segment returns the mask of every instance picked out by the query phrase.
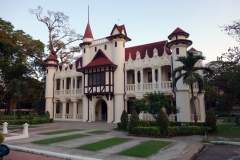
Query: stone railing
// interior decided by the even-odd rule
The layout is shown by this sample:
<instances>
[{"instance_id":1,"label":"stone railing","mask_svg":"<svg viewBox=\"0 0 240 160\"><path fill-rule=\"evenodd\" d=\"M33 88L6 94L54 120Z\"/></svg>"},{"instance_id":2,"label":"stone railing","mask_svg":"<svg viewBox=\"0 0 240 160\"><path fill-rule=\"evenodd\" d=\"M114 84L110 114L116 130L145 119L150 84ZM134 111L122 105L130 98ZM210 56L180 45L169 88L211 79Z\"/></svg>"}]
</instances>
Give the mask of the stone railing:
<instances>
[{"instance_id":1,"label":"stone railing","mask_svg":"<svg viewBox=\"0 0 240 160\"><path fill-rule=\"evenodd\" d=\"M165 91L167 90L171 90L172 88L172 82L170 81L164 81L162 82L161 83L161 89Z\"/></svg>"},{"instance_id":2,"label":"stone railing","mask_svg":"<svg viewBox=\"0 0 240 160\"><path fill-rule=\"evenodd\" d=\"M71 114L65 114L65 119L73 119L73 115Z\"/></svg>"},{"instance_id":3,"label":"stone railing","mask_svg":"<svg viewBox=\"0 0 240 160\"><path fill-rule=\"evenodd\" d=\"M93 45L107 42L109 40L105 38L100 38L102 39L98 39L93 41L92 42Z\"/></svg>"},{"instance_id":4,"label":"stone railing","mask_svg":"<svg viewBox=\"0 0 240 160\"><path fill-rule=\"evenodd\" d=\"M59 114L55 114L55 119L62 119L62 114L61 113Z\"/></svg>"},{"instance_id":5,"label":"stone railing","mask_svg":"<svg viewBox=\"0 0 240 160\"><path fill-rule=\"evenodd\" d=\"M153 91L153 87L152 83L143 83L143 91Z\"/></svg>"},{"instance_id":6,"label":"stone railing","mask_svg":"<svg viewBox=\"0 0 240 160\"><path fill-rule=\"evenodd\" d=\"M54 92L56 97L62 96L67 95L65 96L73 95L71 96L77 95L81 95L82 93L82 88L78 88L74 89L70 89L60 90L55 90L55 92Z\"/></svg>"},{"instance_id":7,"label":"stone railing","mask_svg":"<svg viewBox=\"0 0 240 160\"><path fill-rule=\"evenodd\" d=\"M197 121L201 121L201 115L200 114L196 114L197 118ZM194 121L194 114L191 114L191 121Z\"/></svg>"},{"instance_id":8,"label":"stone railing","mask_svg":"<svg viewBox=\"0 0 240 160\"><path fill-rule=\"evenodd\" d=\"M134 92L135 90L135 84L127 84L126 87L126 92Z\"/></svg>"},{"instance_id":9,"label":"stone railing","mask_svg":"<svg viewBox=\"0 0 240 160\"><path fill-rule=\"evenodd\" d=\"M76 114L76 120L82 120L83 116L82 114Z\"/></svg>"}]
</instances>

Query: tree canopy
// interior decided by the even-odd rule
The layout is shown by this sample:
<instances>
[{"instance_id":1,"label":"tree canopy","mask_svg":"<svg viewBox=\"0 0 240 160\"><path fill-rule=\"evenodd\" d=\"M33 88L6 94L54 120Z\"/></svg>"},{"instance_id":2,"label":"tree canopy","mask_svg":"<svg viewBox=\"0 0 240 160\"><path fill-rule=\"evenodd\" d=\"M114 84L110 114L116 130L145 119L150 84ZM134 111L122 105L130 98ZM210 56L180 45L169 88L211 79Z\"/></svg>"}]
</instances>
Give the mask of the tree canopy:
<instances>
[{"instance_id":1,"label":"tree canopy","mask_svg":"<svg viewBox=\"0 0 240 160\"><path fill-rule=\"evenodd\" d=\"M39 5L37 9L31 9L29 10L30 14L35 14L38 21L44 23L47 27L49 33L48 37L49 41L47 47L50 53L51 54L59 57L60 59L60 65L67 63L74 59L74 54L75 52L79 52L79 47L77 46L68 46L72 43L79 40L82 40L83 35L75 33L75 30L69 28L68 19L70 18L67 16L62 12L47 11L47 16L42 16L43 8Z\"/></svg>"}]
</instances>

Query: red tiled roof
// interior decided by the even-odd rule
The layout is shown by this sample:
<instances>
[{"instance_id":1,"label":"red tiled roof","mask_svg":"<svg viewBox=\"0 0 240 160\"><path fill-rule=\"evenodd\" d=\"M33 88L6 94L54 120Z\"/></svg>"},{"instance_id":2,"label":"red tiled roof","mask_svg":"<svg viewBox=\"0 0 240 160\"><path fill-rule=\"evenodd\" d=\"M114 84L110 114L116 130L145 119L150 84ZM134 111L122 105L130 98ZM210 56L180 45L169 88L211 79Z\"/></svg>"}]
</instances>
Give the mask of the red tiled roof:
<instances>
[{"instance_id":1,"label":"red tiled roof","mask_svg":"<svg viewBox=\"0 0 240 160\"><path fill-rule=\"evenodd\" d=\"M93 37L91 29L89 22L86 27L85 33L83 38L92 38L93 40Z\"/></svg>"},{"instance_id":2,"label":"red tiled roof","mask_svg":"<svg viewBox=\"0 0 240 160\"><path fill-rule=\"evenodd\" d=\"M127 33L124 25L117 26L119 25L115 24L110 34L111 36L113 33L115 28L117 28L121 35L122 33L123 29L126 37L127 35Z\"/></svg>"},{"instance_id":3,"label":"red tiled roof","mask_svg":"<svg viewBox=\"0 0 240 160\"><path fill-rule=\"evenodd\" d=\"M196 49L192 47L189 51L198 51Z\"/></svg>"},{"instance_id":4,"label":"red tiled roof","mask_svg":"<svg viewBox=\"0 0 240 160\"><path fill-rule=\"evenodd\" d=\"M115 66L115 67L118 65L113 64L104 53L101 49L99 49L94 57L90 63L89 63L85 66L80 69L80 70L84 70L90 68L105 66Z\"/></svg>"},{"instance_id":5,"label":"red tiled roof","mask_svg":"<svg viewBox=\"0 0 240 160\"><path fill-rule=\"evenodd\" d=\"M43 61L47 62L45 61L52 61L50 60L54 61L58 61L56 56L55 56L51 54L48 58Z\"/></svg>"},{"instance_id":6,"label":"red tiled roof","mask_svg":"<svg viewBox=\"0 0 240 160\"><path fill-rule=\"evenodd\" d=\"M129 58L129 54L131 54L131 57L134 61L136 58L136 52L139 51L140 53L141 60L142 58L143 60L146 54L146 49L149 57L149 58L153 57L153 50L156 48L158 52L158 56L162 56L162 55L164 51L164 47L168 55L171 55L172 54L170 50L166 47L166 45L168 42L166 39L165 41L161 41L153 43L141 45L127 48L125 48L125 60L126 62Z\"/></svg>"},{"instance_id":7,"label":"red tiled roof","mask_svg":"<svg viewBox=\"0 0 240 160\"><path fill-rule=\"evenodd\" d=\"M168 36L168 38L170 41L172 37L176 35L182 35L186 36L187 39L189 37L189 33L185 32L185 31L178 27Z\"/></svg>"}]
</instances>

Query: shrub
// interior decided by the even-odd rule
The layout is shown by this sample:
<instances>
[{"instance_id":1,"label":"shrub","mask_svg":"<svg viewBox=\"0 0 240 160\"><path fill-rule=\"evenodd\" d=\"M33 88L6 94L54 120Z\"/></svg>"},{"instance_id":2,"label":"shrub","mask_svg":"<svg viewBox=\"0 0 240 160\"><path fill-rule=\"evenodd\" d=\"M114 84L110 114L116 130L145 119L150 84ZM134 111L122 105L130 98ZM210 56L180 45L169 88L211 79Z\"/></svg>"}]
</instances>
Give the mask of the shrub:
<instances>
[{"instance_id":1,"label":"shrub","mask_svg":"<svg viewBox=\"0 0 240 160\"><path fill-rule=\"evenodd\" d=\"M149 127L150 125L148 121L144 120L140 120L139 125L140 126L145 127Z\"/></svg>"},{"instance_id":2,"label":"shrub","mask_svg":"<svg viewBox=\"0 0 240 160\"><path fill-rule=\"evenodd\" d=\"M31 125L34 118L34 113L31 111L30 110L28 117L29 122Z\"/></svg>"},{"instance_id":3,"label":"shrub","mask_svg":"<svg viewBox=\"0 0 240 160\"><path fill-rule=\"evenodd\" d=\"M133 110L131 115L130 120L129 131L136 127L138 127L139 123L139 118L137 113L136 110Z\"/></svg>"},{"instance_id":4,"label":"shrub","mask_svg":"<svg viewBox=\"0 0 240 160\"><path fill-rule=\"evenodd\" d=\"M168 130L168 135L171 136L179 136L194 135L203 135L211 128L204 126L172 126L174 127L169 127Z\"/></svg>"},{"instance_id":5,"label":"shrub","mask_svg":"<svg viewBox=\"0 0 240 160\"><path fill-rule=\"evenodd\" d=\"M123 110L121 117L121 128L122 130L126 130L127 128L128 119L128 115L126 111L127 110Z\"/></svg>"},{"instance_id":6,"label":"shrub","mask_svg":"<svg viewBox=\"0 0 240 160\"><path fill-rule=\"evenodd\" d=\"M121 122L118 122L117 125L117 129L120 130L122 129L122 125Z\"/></svg>"},{"instance_id":7,"label":"shrub","mask_svg":"<svg viewBox=\"0 0 240 160\"><path fill-rule=\"evenodd\" d=\"M158 126L157 121L148 121L150 126Z\"/></svg>"},{"instance_id":8,"label":"shrub","mask_svg":"<svg viewBox=\"0 0 240 160\"><path fill-rule=\"evenodd\" d=\"M2 133L0 133L0 144L3 143L4 139L4 137Z\"/></svg>"},{"instance_id":9,"label":"shrub","mask_svg":"<svg viewBox=\"0 0 240 160\"><path fill-rule=\"evenodd\" d=\"M131 132L130 134L138 135L143 136L160 136L160 131L158 127L139 127L141 126L133 128L130 132Z\"/></svg>"},{"instance_id":10,"label":"shrub","mask_svg":"<svg viewBox=\"0 0 240 160\"><path fill-rule=\"evenodd\" d=\"M21 119L22 113L22 111L21 110L17 110L17 119Z\"/></svg>"},{"instance_id":11,"label":"shrub","mask_svg":"<svg viewBox=\"0 0 240 160\"><path fill-rule=\"evenodd\" d=\"M169 120L167 116L163 111L161 108L157 116L157 122L160 129L161 135L166 136L168 134Z\"/></svg>"},{"instance_id":12,"label":"shrub","mask_svg":"<svg viewBox=\"0 0 240 160\"><path fill-rule=\"evenodd\" d=\"M45 117L48 118L50 118L50 114L49 111L46 111L45 113Z\"/></svg>"},{"instance_id":13,"label":"shrub","mask_svg":"<svg viewBox=\"0 0 240 160\"><path fill-rule=\"evenodd\" d=\"M215 115L213 110L211 109L209 110L207 110L206 113L206 126L210 127L210 132L216 132L217 130L217 126L216 122L217 124L217 119Z\"/></svg>"}]
</instances>

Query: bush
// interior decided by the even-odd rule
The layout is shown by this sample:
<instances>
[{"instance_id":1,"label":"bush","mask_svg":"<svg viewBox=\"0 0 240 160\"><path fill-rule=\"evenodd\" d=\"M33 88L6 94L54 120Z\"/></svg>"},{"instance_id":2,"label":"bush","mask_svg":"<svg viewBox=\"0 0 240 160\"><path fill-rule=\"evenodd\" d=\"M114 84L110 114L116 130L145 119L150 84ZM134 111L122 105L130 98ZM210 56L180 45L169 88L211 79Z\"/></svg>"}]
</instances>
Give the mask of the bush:
<instances>
[{"instance_id":1,"label":"bush","mask_svg":"<svg viewBox=\"0 0 240 160\"><path fill-rule=\"evenodd\" d=\"M17 119L21 119L22 113L22 111L21 110L17 110Z\"/></svg>"},{"instance_id":2,"label":"bush","mask_svg":"<svg viewBox=\"0 0 240 160\"><path fill-rule=\"evenodd\" d=\"M121 117L121 126L122 128L120 129L125 130L127 129L128 118L128 115L126 111L127 110L123 110Z\"/></svg>"},{"instance_id":3,"label":"bush","mask_svg":"<svg viewBox=\"0 0 240 160\"><path fill-rule=\"evenodd\" d=\"M122 130L122 126L121 122L118 122L117 124L117 128L118 130Z\"/></svg>"},{"instance_id":4,"label":"bush","mask_svg":"<svg viewBox=\"0 0 240 160\"><path fill-rule=\"evenodd\" d=\"M34 118L34 113L31 111L30 111L28 116L29 124L32 124L32 122Z\"/></svg>"},{"instance_id":5,"label":"bush","mask_svg":"<svg viewBox=\"0 0 240 160\"><path fill-rule=\"evenodd\" d=\"M197 124L195 125L195 122L170 122L170 126L201 126L206 126L205 122L197 122Z\"/></svg>"},{"instance_id":6,"label":"bush","mask_svg":"<svg viewBox=\"0 0 240 160\"><path fill-rule=\"evenodd\" d=\"M144 120L140 120L139 125L139 126L144 127L149 127L150 125L148 121Z\"/></svg>"},{"instance_id":7,"label":"bush","mask_svg":"<svg viewBox=\"0 0 240 160\"><path fill-rule=\"evenodd\" d=\"M207 110L206 113L206 126L210 127L210 132L216 132L217 130L217 126L216 122L217 124L217 119L215 115L213 110L211 109L209 110Z\"/></svg>"},{"instance_id":8,"label":"bush","mask_svg":"<svg viewBox=\"0 0 240 160\"><path fill-rule=\"evenodd\" d=\"M161 135L165 136L168 135L169 120L167 116L163 111L161 108L160 110L157 117L157 122L160 129Z\"/></svg>"},{"instance_id":9,"label":"bush","mask_svg":"<svg viewBox=\"0 0 240 160\"><path fill-rule=\"evenodd\" d=\"M0 120L0 123L2 123L6 122L10 125L16 125L28 123L29 124L37 124L48 123L53 123L53 119L49 118L35 118L33 119L32 119L31 123L30 122L28 119L10 120Z\"/></svg>"},{"instance_id":10,"label":"bush","mask_svg":"<svg viewBox=\"0 0 240 160\"><path fill-rule=\"evenodd\" d=\"M49 111L46 111L45 116L46 118L50 118L50 115Z\"/></svg>"},{"instance_id":11,"label":"bush","mask_svg":"<svg viewBox=\"0 0 240 160\"><path fill-rule=\"evenodd\" d=\"M129 133L131 134L143 136L160 136L160 131L158 127L136 127L132 129Z\"/></svg>"},{"instance_id":12,"label":"bush","mask_svg":"<svg viewBox=\"0 0 240 160\"><path fill-rule=\"evenodd\" d=\"M0 144L3 143L4 139L4 137L2 133L0 133Z\"/></svg>"},{"instance_id":13,"label":"bush","mask_svg":"<svg viewBox=\"0 0 240 160\"><path fill-rule=\"evenodd\" d=\"M139 123L139 118L137 113L136 110L133 110L131 115L130 120L129 131L136 127L138 127Z\"/></svg>"},{"instance_id":14,"label":"bush","mask_svg":"<svg viewBox=\"0 0 240 160\"><path fill-rule=\"evenodd\" d=\"M180 136L195 135L204 135L206 131L207 132L210 128L209 127L201 126L179 126L181 127L177 126L172 126L174 127L169 127L168 130L168 135L171 136Z\"/></svg>"},{"instance_id":15,"label":"bush","mask_svg":"<svg viewBox=\"0 0 240 160\"><path fill-rule=\"evenodd\" d=\"M150 126L158 126L157 121L148 121Z\"/></svg>"}]
</instances>

